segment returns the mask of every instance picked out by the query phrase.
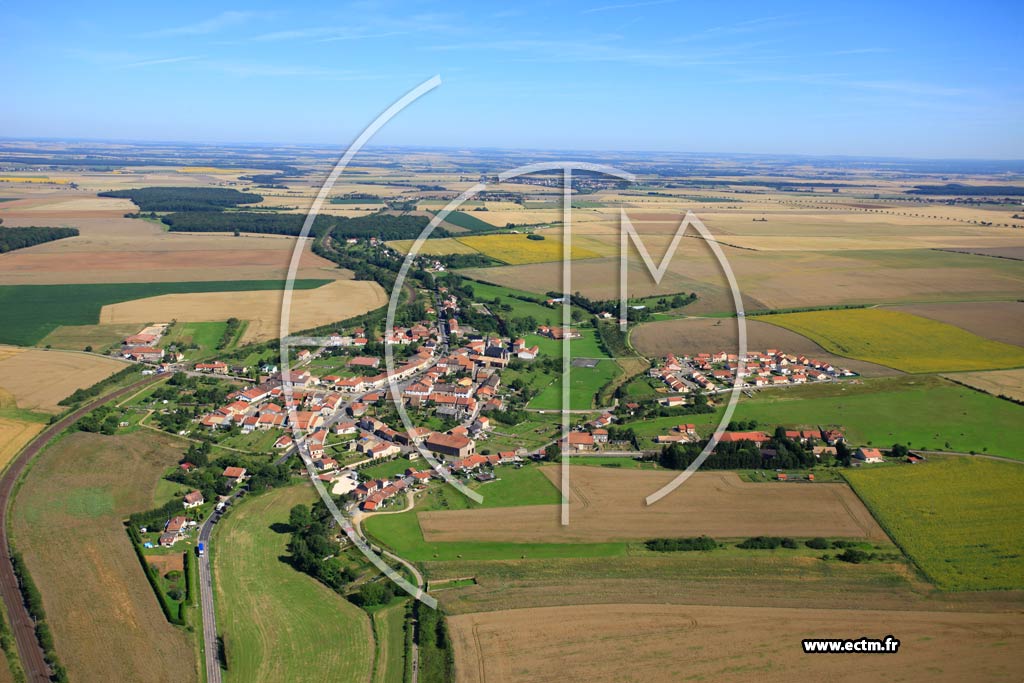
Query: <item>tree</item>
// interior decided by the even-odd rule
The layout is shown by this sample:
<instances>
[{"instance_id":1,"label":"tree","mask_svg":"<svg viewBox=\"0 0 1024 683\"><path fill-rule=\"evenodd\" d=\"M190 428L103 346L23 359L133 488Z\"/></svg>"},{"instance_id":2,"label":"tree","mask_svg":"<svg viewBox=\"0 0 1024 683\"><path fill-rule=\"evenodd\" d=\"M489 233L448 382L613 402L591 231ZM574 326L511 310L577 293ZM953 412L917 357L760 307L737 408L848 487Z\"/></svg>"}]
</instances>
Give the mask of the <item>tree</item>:
<instances>
[{"instance_id":1,"label":"tree","mask_svg":"<svg viewBox=\"0 0 1024 683\"><path fill-rule=\"evenodd\" d=\"M890 450L891 457L900 459L904 459L908 456L910 452L907 446L903 445L904 444L894 443Z\"/></svg>"},{"instance_id":2,"label":"tree","mask_svg":"<svg viewBox=\"0 0 1024 683\"><path fill-rule=\"evenodd\" d=\"M293 530L298 530L307 528L312 523L312 518L310 508L300 504L293 507L290 512L289 519L289 524Z\"/></svg>"}]
</instances>

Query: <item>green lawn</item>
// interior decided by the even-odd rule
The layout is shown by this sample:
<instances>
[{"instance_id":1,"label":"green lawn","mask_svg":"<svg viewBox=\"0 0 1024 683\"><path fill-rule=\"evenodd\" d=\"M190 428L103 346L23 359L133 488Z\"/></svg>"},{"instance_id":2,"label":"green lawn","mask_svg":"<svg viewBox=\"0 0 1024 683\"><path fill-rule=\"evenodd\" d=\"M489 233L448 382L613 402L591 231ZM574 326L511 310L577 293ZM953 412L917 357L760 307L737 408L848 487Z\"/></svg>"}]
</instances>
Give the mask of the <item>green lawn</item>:
<instances>
[{"instance_id":1,"label":"green lawn","mask_svg":"<svg viewBox=\"0 0 1024 683\"><path fill-rule=\"evenodd\" d=\"M603 557L626 554L626 543L571 544L533 543L529 544L480 542L441 543L425 543L416 515L420 511L465 509L478 507L453 488L435 484L424 494L418 495L416 508L410 512L372 516L364 522L364 530L375 539L390 547L401 556L416 562L465 559L496 560L530 558L578 557ZM482 485L472 484L484 497L483 507L511 507L523 505L544 505L557 504L560 500L560 493L543 474L538 466L526 466L519 470L509 467L502 467L495 470L500 480ZM510 510L510 520L514 518L514 510Z\"/></svg>"},{"instance_id":2,"label":"green lawn","mask_svg":"<svg viewBox=\"0 0 1024 683\"><path fill-rule=\"evenodd\" d=\"M899 377L868 379L856 384L848 382L765 390L757 393L754 399L741 398L734 416L737 420L756 420L761 426L842 425L851 444L887 447L898 442L917 448L996 454L1024 460L1024 446L1012 425L1024 423L1024 407L955 384L934 376ZM668 431L672 426L681 422L695 423L703 436L718 422L720 412L712 414L653 419L629 424L642 436L651 436Z\"/></svg>"},{"instance_id":3,"label":"green lawn","mask_svg":"<svg viewBox=\"0 0 1024 683\"><path fill-rule=\"evenodd\" d=\"M225 640L228 668L224 676L226 681L278 680L283 681L367 680L372 673L374 644L369 620L364 612L328 588L282 561L289 538L287 523L290 509L296 504L311 504L315 498L313 490L304 484L275 490L251 498L236 507L218 526L211 544L215 580L218 630Z\"/></svg>"},{"instance_id":4,"label":"green lawn","mask_svg":"<svg viewBox=\"0 0 1024 683\"><path fill-rule=\"evenodd\" d=\"M560 325L562 318L562 312L560 307L553 308L540 303L513 298L512 294L529 297L534 300L547 298L540 295L472 280L467 283L474 289L474 300L478 302L489 303L496 297L500 298L503 303L512 307L511 313L501 313L502 317L514 318L532 316L539 324Z\"/></svg>"},{"instance_id":5,"label":"green lawn","mask_svg":"<svg viewBox=\"0 0 1024 683\"><path fill-rule=\"evenodd\" d=\"M593 408L595 396L601 388L621 373L621 367L611 359L604 359L593 368L579 367L572 367L570 374L570 410L587 410ZM561 376L552 374L552 381L542 389L538 395L529 403L529 407L542 410L558 410L562 409L561 392Z\"/></svg>"},{"instance_id":6,"label":"green lawn","mask_svg":"<svg viewBox=\"0 0 1024 683\"><path fill-rule=\"evenodd\" d=\"M217 444L233 448L256 453L271 453L274 449L274 444L281 435L288 432L277 429L256 430L247 434L240 434L228 436L219 440Z\"/></svg>"},{"instance_id":7,"label":"green lawn","mask_svg":"<svg viewBox=\"0 0 1024 683\"><path fill-rule=\"evenodd\" d=\"M598 341L596 330L586 327L582 328L576 327L581 336L577 339L570 340L570 353L572 358L608 358L609 356L601 347ZM525 337L527 346L537 345L540 349L541 356L561 358L563 342L539 335L530 334Z\"/></svg>"},{"instance_id":8,"label":"green lawn","mask_svg":"<svg viewBox=\"0 0 1024 683\"><path fill-rule=\"evenodd\" d=\"M372 616L377 649L373 683L404 683L404 676L406 665L405 636L405 617L408 601L403 600L397 604L376 611Z\"/></svg>"},{"instance_id":9,"label":"green lawn","mask_svg":"<svg viewBox=\"0 0 1024 683\"><path fill-rule=\"evenodd\" d=\"M403 457L399 458L361 469L359 474L363 478L390 478L400 474L404 473L406 469L412 467L418 469L426 469L430 466L421 458L415 462Z\"/></svg>"},{"instance_id":10,"label":"green lawn","mask_svg":"<svg viewBox=\"0 0 1024 683\"><path fill-rule=\"evenodd\" d=\"M1020 522L1020 511L1024 501L1024 466L982 459L942 456L922 464L849 470L844 475L884 528L932 581L946 590L1024 589L1024 526Z\"/></svg>"},{"instance_id":11,"label":"green lawn","mask_svg":"<svg viewBox=\"0 0 1024 683\"><path fill-rule=\"evenodd\" d=\"M244 281L171 282L145 283L42 285L0 285L0 343L23 345L34 345L58 327L64 325L93 325L99 323L99 314L104 305L165 294L284 289L285 280L249 280ZM331 282L330 280L295 280L294 289L312 289ZM154 311L154 318L159 317L158 311Z\"/></svg>"},{"instance_id":12,"label":"green lawn","mask_svg":"<svg viewBox=\"0 0 1024 683\"><path fill-rule=\"evenodd\" d=\"M188 359L192 360L196 358L208 356L215 351L226 329L226 322L176 322L168 333L160 342L161 349L173 345L177 346ZM193 345L197 345L199 349L189 349Z\"/></svg>"}]
</instances>

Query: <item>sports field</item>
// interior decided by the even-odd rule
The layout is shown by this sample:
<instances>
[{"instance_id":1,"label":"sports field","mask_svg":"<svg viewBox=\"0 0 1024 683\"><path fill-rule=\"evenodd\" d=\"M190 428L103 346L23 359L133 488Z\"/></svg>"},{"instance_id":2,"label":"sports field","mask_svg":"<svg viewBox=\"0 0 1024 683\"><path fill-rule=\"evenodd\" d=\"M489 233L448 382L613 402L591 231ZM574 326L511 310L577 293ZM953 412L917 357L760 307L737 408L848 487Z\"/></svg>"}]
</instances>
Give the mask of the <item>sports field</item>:
<instances>
[{"instance_id":1,"label":"sports field","mask_svg":"<svg viewBox=\"0 0 1024 683\"><path fill-rule=\"evenodd\" d=\"M932 581L946 590L1024 589L1024 526L1015 522L1024 503L1024 467L1016 464L968 457L937 457L925 463L912 466L871 468L843 471L844 475L888 532Z\"/></svg>"},{"instance_id":2,"label":"sports field","mask_svg":"<svg viewBox=\"0 0 1024 683\"><path fill-rule=\"evenodd\" d=\"M851 681L918 680L924 672L929 681L1014 681L1024 674L1024 666L1017 654L1024 645L1024 624L1013 614L913 612L771 608L618 603L614 604L519 609L453 616L449 619L456 654L458 683L514 683L520 681L558 683L571 670L574 679L598 682L750 681L847 680ZM894 633L903 643L898 655L847 656L835 655L804 655L799 647L803 637L867 637L879 639Z\"/></svg>"},{"instance_id":3,"label":"sports field","mask_svg":"<svg viewBox=\"0 0 1024 683\"><path fill-rule=\"evenodd\" d=\"M182 456L180 441L145 430L113 437L77 432L63 438L38 455L14 499L11 520L14 543L23 556L40 591L59 655L72 680L196 681L199 675L192 634L167 623L122 524L127 514L152 508L155 485L165 471ZM180 544L183 553L189 546Z\"/></svg>"},{"instance_id":4,"label":"sports field","mask_svg":"<svg viewBox=\"0 0 1024 683\"><path fill-rule=\"evenodd\" d=\"M305 484L273 490L243 502L221 522L211 543L218 615L218 630L225 640L228 664L225 681L279 681L368 680L373 668L374 642L369 620L363 611L311 577L297 571L282 560L290 535L287 523L290 509L295 505L313 503L316 493Z\"/></svg>"},{"instance_id":5,"label":"sports field","mask_svg":"<svg viewBox=\"0 0 1024 683\"><path fill-rule=\"evenodd\" d=\"M872 308L864 309L819 311L761 316L758 320L784 327L812 339L830 352L911 372L942 372L999 369L1024 366L1024 348L986 339L948 324L893 310Z\"/></svg>"},{"instance_id":6,"label":"sports field","mask_svg":"<svg viewBox=\"0 0 1024 683\"><path fill-rule=\"evenodd\" d=\"M645 506L644 499L680 474L672 471L621 470L592 467L570 467L570 525L560 525L560 506L548 505L522 507L514 511L515 525L502 524L511 511L499 508L451 511L420 512L419 521L426 543L472 541L519 543L545 541L551 543L603 543L641 540L654 537L674 537L708 535L719 539L760 535L807 537L819 536L865 538L884 541L885 535L846 485L830 484L745 483L732 472L697 472L681 488L652 506ZM542 467L542 471L556 486L560 480L560 467Z\"/></svg>"}]
</instances>

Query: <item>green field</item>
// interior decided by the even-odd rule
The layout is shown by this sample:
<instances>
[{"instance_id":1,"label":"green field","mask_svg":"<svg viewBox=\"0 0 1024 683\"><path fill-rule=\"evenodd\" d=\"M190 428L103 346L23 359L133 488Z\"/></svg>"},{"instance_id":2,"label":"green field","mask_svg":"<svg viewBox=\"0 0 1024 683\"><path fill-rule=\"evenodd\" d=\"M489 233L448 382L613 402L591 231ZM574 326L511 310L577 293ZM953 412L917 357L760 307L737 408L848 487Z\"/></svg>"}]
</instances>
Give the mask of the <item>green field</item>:
<instances>
[{"instance_id":1,"label":"green field","mask_svg":"<svg viewBox=\"0 0 1024 683\"><path fill-rule=\"evenodd\" d=\"M597 337L597 332L592 328L583 328L573 327L582 336L569 341L571 358L609 358L608 354L602 349ZM541 356L561 358L563 341L531 333L524 338L528 346L538 345Z\"/></svg>"},{"instance_id":2,"label":"green field","mask_svg":"<svg viewBox=\"0 0 1024 683\"><path fill-rule=\"evenodd\" d=\"M1024 528L1019 518L1024 501L1024 467L1009 463L962 457L944 457L915 466L868 468L846 471L844 475L884 528L934 583L947 590L1024 589Z\"/></svg>"},{"instance_id":3,"label":"green field","mask_svg":"<svg viewBox=\"0 0 1024 683\"><path fill-rule=\"evenodd\" d=\"M0 343L19 345L34 345L61 325L93 325L98 323L101 309L105 305L165 294L265 290L283 290L285 280L252 280L248 281L226 281L50 285L0 285ZM330 280L308 279L294 281L294 289L311 289L328 284Z\"/></svg>"},{"instance_id":4,"label":"green field","mask_svg":"<svg viewBox=\"0 0 1024 683\"><path fill-rule=\"evenodd\" d=\"M1024 407L932 376L905 376L864 380L857 384L846 382L762 390L753 399L741 398L733 418L739 420L756 420L761 427L790 426L840 425L853 446L868 444L884 448L898 442L920 449L988 453L1024 460L1024 445L1010 426L1024 422ZM702 436L706 436L719 419L721 412L712 414L659 418L629 424L644 438L666 433L677 423L695 423Z\"/></svg>"},{"instance_id":5,"label":"green field","mask_svg":"<svg viewBox=\"0 0 1024 683\"><path fill-rule=\"evenodd\" d=\"M501 314L503 318L532 317L540 324L561 325L562 313L560 306L553 308L541 303L514 298L512 295L528 297L533 300L539 299L544 300L542 296L523 291L485 283L473 280L468 282L474 293L475 302L489 303L498 297L503 304L511 306L511 312Z\"/></svg>"},{"instance_id":6,"label":"green field","mask_svg":"<svg viewBox=\"0 0 1024 683\"><path fill-rule=\"evenodd\" d=\"M405 472L405 470L411 467L418 469L426 469L430 466L421 457L416 463L407 458L401 457L359 470L361 478L365 479L370 478L390 478Z\"/></svg>"},{"instance_id":7,"label":"green field","mask_svg":"<svg viewBox=\"0 0 1024 683\"><path fill-rule=\"evenodd\" d=\"M117 323L113 324L77 325L62 325L48 334L37 343L42 346L49 346L59 349L81 350L88 346L92 346L95 352L101 353L107 348L118 346L125 337L137 333L143 326L136 324L131 324Z\"/></svg>"},{"instance_id":8,"label":"green field","mask_svg":"<svg viewBox=\"0 0 1024 683\"><path fill-rule=\"evenodd\" d=\"M416 508L410 512L370 516L363 524L365 531L376 540L390 547L402 557L415 562L446 560L494 560L530 558L577 557L602 557L626 554L626 543L570 544L536 543L527 544L482 542L425 543L416 514L421 511L469 509L478 506L450 487L436 485L417 497ZM498 468L495 472L499 477L498 481L482 485L473 485L484 497L483 507L512 507L522 505L556 505L560 499L559 492L536 466L528 466L518 470L508 467ZM514 510L510 510L510 520L514 518Z\"/></svg>"},{"instance_id":9,"label":"green field","mask_svg":"<svg viewBox=\"0 0 1024 683\"><path fill-rule=\"evenodd\" d=\"M446 216L445 222L457 227L463 228L472 232L477 232L494 231L497 227L479 218L471 213L467 213L462 211L453 211Z\"/></svg>"},{"instance_id":10,"label":"green field","mask_svg":"<svg viewBox=\"0 0 1024 683\"><path fill-rule=\"evenodd\" d=\"M955 326L897 311L871 308L867 309L831 310L758 316L758 320L777 325L806 336L833 353L910 372L933 372L999 369L1024 366L1024 348L983 338Z\"/></svg>"},{"instance_id":11,"label":"green field","mask_svg":"<svg viewBox=\"0 0 1024 683\"><path fill-rule=\"evenodd\" d=\"M621 368L612 359L603 359L594 368L580 367L572 367L570 374L570 410L588 410L594 408L595 397L602 387L620 374ZM530 408L542 410L562 410L562 384L560 375L552 375L553 379L529 404Z\"/></svg>"},{"instance_id":12,"label":"green field","mask_svg":"<svg viewBox=\"0 0 1024 683\"><path fill-rule=\"evenodd\" d=\"M163 349L175 344L189 359L207 355L215 351L226 329L226 322L177 322L172 327L169 332L161 341L160 345ZM193 345L198 346L198 349L188 349Z\"/></svg>"},{"instance_id":13,"label":"green field","mask_svg":"<svg viewBox=\"0 0 1024 683\"><path fill-rule=\"evenodd\" d=\"M316 496L311 488L300 485L270 491L239 504L218 526L211 547L215 579L218 631L224 638L228 665L225 681L279 680L284 681L367 680L372 674L374 642L369 621L364 612L325 586L282 561L289 538L287 523L290 509L296 504L311 504Z\"/></svg>"},{"instance_id":14,"label":"green field","mask_svg":"<svg viewBox=\"0 0 1024 683\"><path fill-rule=\"evenodd\" d=\"M373 683L404 683L405 679L406 660L405 641L406 637L405 618L408 600L374 611L372 618L377 649L375 660Z\"/></svg>"}]
</instances>

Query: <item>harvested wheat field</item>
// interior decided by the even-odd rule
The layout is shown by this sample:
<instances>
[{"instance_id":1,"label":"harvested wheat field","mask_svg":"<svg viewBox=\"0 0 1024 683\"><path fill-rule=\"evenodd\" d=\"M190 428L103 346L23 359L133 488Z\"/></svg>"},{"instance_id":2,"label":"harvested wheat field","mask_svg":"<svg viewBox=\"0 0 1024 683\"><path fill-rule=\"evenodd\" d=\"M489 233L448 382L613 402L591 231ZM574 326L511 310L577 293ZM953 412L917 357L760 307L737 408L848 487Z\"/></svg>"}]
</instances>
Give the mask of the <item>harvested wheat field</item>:
<instances>
[{"instance_id":1,"label":"harvested wheat field","mask_svg":"<svg viewBox=\"0 0 1024 683\"><path fill-rule=\"evenodd\" d=\"M1016 301L989 301L987 302L973 302L917 304L895 307L897 310L957 326L982 337L1024 347L1024 302Z\"/></svg>"},{"instance_id":2,"label":"harvested wheat field","mask_svg":"<svg viewBox=\"0 0 1024 683\"><path fill-rule=\"evenodd\" d=\"M1024 645L1024 621L1016 614L909 612L631 604L533 608L450 616L458 683L556 683L564 680L625 683L693 681L908 681L1018 681L1024 673L1024 663L1019 654ZM897 654L804 654L800 642L805 638L884 638L890 634L902 642Z\"/></svg>"},{"instance_id":3,"label":"harvested wheat field","mask_svg":"<svg viewBox=\"0 0 1024 683\"><path fill-rule=\"evenodd\" d=\"M944 377L996 396L1005 396L1024 402L1024 369L944 374Z\"/></svg>"},{"instance_id":4,"label":"harvested wheat field","mask_svg":"<svg viewBox=\"0 0 1024 683\"><path fill-rule=\"evenodd\" d=\"M39 454L13 501L11 515L13 542L22 555L41 593L58 654L72 681L194 681L198 678L193 635L167 623L121 523L129 513L152 508L155 487L163 472L181 457L181 443L146 429L132 434L114 437L75 432Z\"/></svg>"},{"instance_id":5,"label":"harvested wheat field","mask_svg":"<svg viewBox=\"0 0 1024 683\"><path fill-rule=\"evenodd\" d=\"M549 505L448 511L424 512L418 515L424 539L427 543L467 541L529 543L605 542L706 534L719 539L762 535L808 537L849 537L882 540L885 534L846 484L743 483L734 472L698 472L673 493L650 507L643 500L681 473L664 471L618 470L579 466L570 468L570 525L560 525L560 506ZM560 467L544 467L543 472L556 486L560 486Z\"/></svg>"},{"instance_id":6,"label":"harvested wheat field","mask_svg":"<svg viewBox=\"0 0 1024 683\"><path fill-rule=\"evenodd\" d=\"M10 391L20 409L53 412L64 410L57 403L80 388L88 387L126 367L125 362L88 354L53 350L31 349L25 350L12 347L0 347L0 388Z\"/></svg>"},{"instance_id":7,"label":"harvested wheat field","mask_svg":"<svg viewBox=\"0 0 1024 683\"><path fill-rule=\"evenodd\" d=\"M268 340L279 337L281 309L284 291L262 291L218 292L163 295L103 306L100 315L100 324L145 323L154 320L154 312L158 311L162 319L173 319L193 322L222 321L230 317L236 317L250 321L241 342ZM376 283L371 281L339 280L312 290L293 290L292 297L289 331L294 332L353 317L387 304L387 293Z\"/></svg>"},{"instance_id":8,"label":"harvested wheat field","mask_svg":"<svg viewBox=\"0 0 1024 683\"><path fill-rule=\"evenodd\" d=\"M47 425L43 422L34 422L0 415L0 471L4 468L22 448L26 444Z\"/></svg>"},{"instance_id":9,"label":"harvested wheat field","mask_svg":"<svg viewBox=\"0 0 1024 683\"><path fill-rule=\"evenodd\" d=\"M720 351L735 352L738 344L737 320L733 319L709 318L688 318L682 319L644 323L633 330L630 337L631 344L642 354L651 358L659 358L671 353L679 355L690 355ZM897 370L865 361L850 359L829 353L813 341L795 332L759 321L755 318L746 318L747 350L752 351L763 351L772 348L795 354L803 354L815 359L830 362L840 367L849 368L862 375L870 377L900 374Z\"/></svg>"}]
</instances>

